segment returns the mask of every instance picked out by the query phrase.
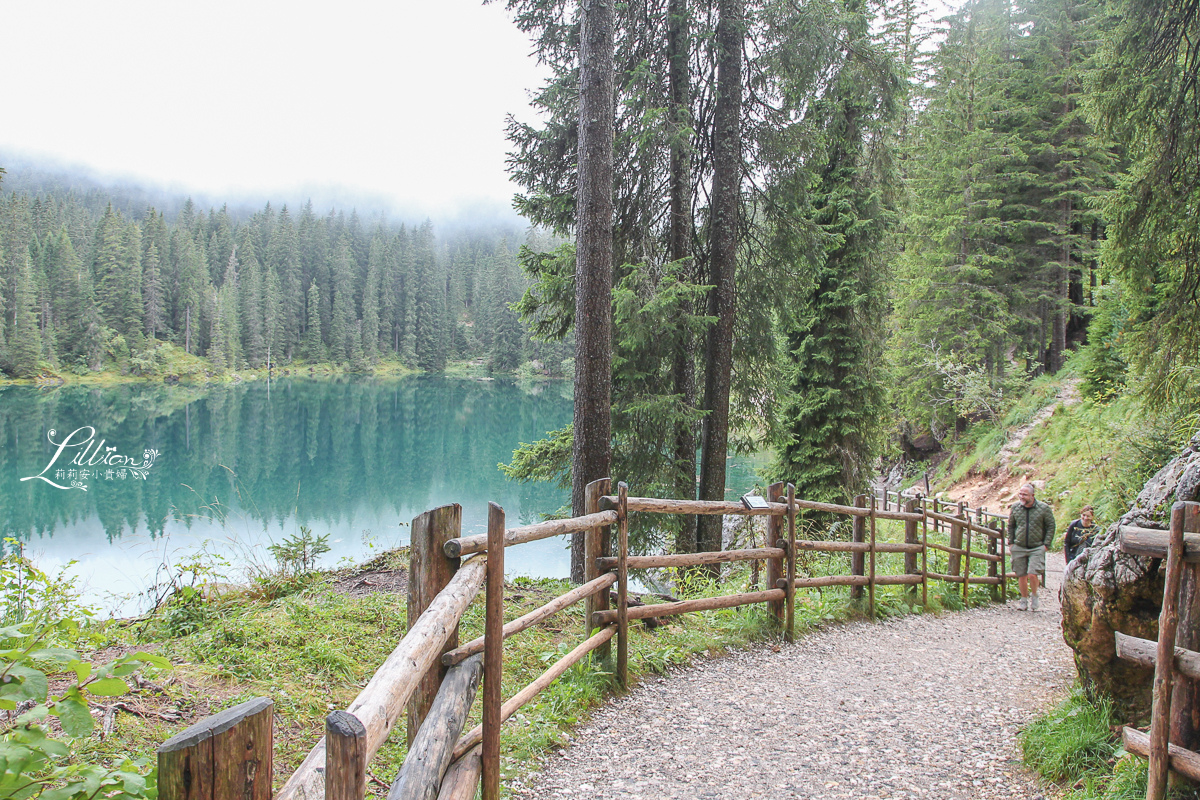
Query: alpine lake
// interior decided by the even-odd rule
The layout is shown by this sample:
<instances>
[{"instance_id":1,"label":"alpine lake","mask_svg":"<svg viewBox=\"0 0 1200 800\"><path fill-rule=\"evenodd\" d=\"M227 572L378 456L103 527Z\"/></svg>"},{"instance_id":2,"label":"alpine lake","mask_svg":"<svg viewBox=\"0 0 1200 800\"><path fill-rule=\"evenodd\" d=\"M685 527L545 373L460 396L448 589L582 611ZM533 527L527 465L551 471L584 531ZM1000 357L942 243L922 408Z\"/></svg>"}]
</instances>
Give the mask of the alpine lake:
<instances>
[{"instance_id":1,"label":"alpine lake","mask_svg":"<svg viewBox=\"0 0 1200 800\"><path fill-rule=\"evenodd\" d=\"M47 389L25 386L0 386L0 519L6 552L20 546L44 572L74 576L84 601L111 615L141 612L169 580L196 565L212 580L238 582L278 567L268 547L302 535L302 525L331 548L317 560L319 567L359 564L386 550L407 544L412 517L448 503L461 503L463 535L485 532L489 500L505 508L507 526L536 522L569 503L569 492L548 483L520 483L507 479L498 467L520 442L531 442L571 422L572 383L410 376L402 378L284 379L201 385L137 383L102 388L74 385ZM570 570L566 536L515 546L505 557L509 575L566 577ZM763 459L730 457L726 497L735 498L754 487Z\"/></svg>"}]
</instances>

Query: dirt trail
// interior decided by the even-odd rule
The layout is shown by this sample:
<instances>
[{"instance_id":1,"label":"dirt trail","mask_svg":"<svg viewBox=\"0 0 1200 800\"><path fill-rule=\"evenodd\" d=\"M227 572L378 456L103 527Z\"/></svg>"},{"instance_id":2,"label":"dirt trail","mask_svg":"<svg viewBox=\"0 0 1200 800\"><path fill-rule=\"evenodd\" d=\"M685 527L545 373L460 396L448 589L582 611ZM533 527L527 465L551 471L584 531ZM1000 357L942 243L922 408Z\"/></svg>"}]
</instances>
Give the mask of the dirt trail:
<instances>
[{"instance_id":1,"label":"dirt trail","mask_svg":"<svg viewBox=\"0 0 1200 800\"><path fill-rule=\"evenodd\" d=\"M943 500L964 501L971 507L997 510L1006 507L1012 503L1021 484L1027 481L1039 482L1035 468L1018 463L1017 452L1029 434L1048 420L1060 405L1069 407L1081 401L1078 391L1080 379L1067 379L1053 401L1039 410L1029 422L1012 431L998 454L998 467L983 474L970 475L948 489L943 495Z\"/></svg>"},{"instance_id":2,"label":"dirt trail","mask_svg":"<svg viewBox=\"0 0 1200 800\"><path fill-rule=\"evenodd\" d=\"M1041 611L1032 613L996 606L937 616L916 615L874 624L861 623L835 627L775 650L765 647L711 660L650 680L604 708L575 735L576 743L550 758L528 786L513 786L515 796L533 798L624 798L628 800L782 798L940 798L963 800L1040 798L1046 789L1020 765L1016 731L1066 693L1074 675L1070 652L1061 639L1057 591L1062 568L1061 554L1051 554Z\"/></svg>"}]
</instances>

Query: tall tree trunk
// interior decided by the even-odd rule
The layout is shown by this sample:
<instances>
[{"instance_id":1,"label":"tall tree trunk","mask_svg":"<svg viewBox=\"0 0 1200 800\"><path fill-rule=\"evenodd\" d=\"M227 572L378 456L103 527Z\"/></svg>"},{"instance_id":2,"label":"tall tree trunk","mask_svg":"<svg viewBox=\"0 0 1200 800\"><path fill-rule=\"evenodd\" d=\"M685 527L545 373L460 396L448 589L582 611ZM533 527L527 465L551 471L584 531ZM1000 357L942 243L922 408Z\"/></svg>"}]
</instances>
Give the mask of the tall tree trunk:
<instances>
[{"instance_id":1,"label":"tall tree trunk","mask_svg":"<svg viewBox=\"0 0 1200 800\"><path fill-rule=\"evenodd\" d=\"M713 134L714 168L710 228L711 251L709 280L713 287L709 294L709 314L717 320L710 330L706 345L704 407L708 412L702 427L702 447L700 477L700 500L723 500L725 488L735 300L735 275L738 238L737 224L740 210L742 66L744 29L743 0L720 0L717 30L717 92ZM722 516L706 515L699 519L698 537L700 550L721 550Z\"/></svg>"},{"instance_id":2,"label":"tall tree trunk","mask_svg":"<svg viewBox=\"0 0 1200 800\"><path fill-rule=\"evenodd\" d=\"M671 131L670 160L670 259L677 262L688 259L685 276L690 280L695 279L694 267L691 261L692 215L690 200L691 176L691 149L689 13L687 0L669 0L667 43L668 52ZM677 474L676 496L685 499L694 498L696 490L696 437L691 422L679 424L676 432L674 457ZM676 349L673 367L673 390L689 408L695 405L696 394L694 341L690 334L682 333ZM697 547L697 517L683 516L677 537L676 553L694 552Z\"/></svg>"},{"instance_id":3,"label":"tall tree trunk","mask_svg":"<svg viewBox=\"0 0 1200 800\"><path fill-rule=\"evenodd\" d=\"M584 514L586 484L609 474L611 467L611 364L612 342L611 315L613 224L613 160L614 0L583 0L580 63L577 262L575 278L576 300L576 352L572 468L572 513L577 516ZM584 572L584 534L572 536L571 580L582 583Z\"/></svg>"}]
</instances>

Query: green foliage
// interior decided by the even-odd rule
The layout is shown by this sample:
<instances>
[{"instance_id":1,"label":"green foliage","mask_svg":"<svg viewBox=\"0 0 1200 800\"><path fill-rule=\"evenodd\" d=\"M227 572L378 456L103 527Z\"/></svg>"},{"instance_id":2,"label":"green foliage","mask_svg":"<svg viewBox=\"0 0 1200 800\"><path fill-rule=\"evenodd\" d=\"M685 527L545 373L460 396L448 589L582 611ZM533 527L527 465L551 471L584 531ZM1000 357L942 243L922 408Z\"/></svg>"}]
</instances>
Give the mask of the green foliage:
<instances>
[{"instance_id":1,"label":"green foliage","mask_svg":"<svg viewBox=\"0 0 1200 800\"><path fill-rule=\"evenodd\" d=\"M1100 401L1112 399L1125 389L1126 383L1127 363L1122 352L1127 345L1124 329L1130 317L1121 299L1122 293L1119 288L1105 286L1100 293L1097 307L1088 329L1088 343L1083 352L1081 395Z\"/></svg>"},{"instance_id":2,"label":"green foliage","mask_svg":"<svg viewBox=\"0 0 1200 800\"><path fill-rule=\"evenodd\" d=\"M78 738L89 735L95 725L87 703L90 697L118 697L130 689L124 680L145 667L170 668L170 663L160 656L141 652L126 654L98 668L83 660L72 650L50 645L52 641L77 639L80 625L73 619L53 619L40 614L26 621L0 628L0 709L18 713L14 722L0 737L0 796L22 800L29 797L44 800L88 800L99 795L117 800L157 796L155 771L143 762L120 760L115 769L71 759L71 743L50 737L47 719L54 718L67 737ZM53 696L49 692L50 675L67 677L67 687Z\"/></svg>"},{"instance_id":3,"label":"green foliage","mask_svg":"<svg viewBox=\"0 0 1200 800\"><path fill-rule=\"evenodd\" d=\"M520 443L513 453L512 461L507 464L502 463L497 466L506 477L522 482L535 481L552 482L560 488L570 488L570 470L573 436L573 426L569 424L563 428L548 433L546 437L531 443Z\"/></svg>"},{"instance_id":4,"label":"green foliage","mask_svg":"<svg viewBox=\"0 0 1200 800\"><path fill-rule=\"evenodd\" d=\"M1125 149L1131 164L1104 207L1111 220L1102 261L1123 286L1123 297L1129 311L1128 334L1134 341L1126 352L1134 369L1147 379L1144 394L1152 405L1168 402L1179 390L1180 371L1192 370L1200 356L1200 303L1196 302L1200 278L1200 242L1194 214L1200 198L1200 92L1195 76L1200 72L1200 56L1194 44L1200 34L1200 18L1191 0L1114 0L1107 5L1113 33L1106 37L1099 57L1100 67L1090 86L1098 122L1108 128Z\"/></svg>"},{"instance_id":5,"label":"green foliage","mask_svg":"<svg viewBox=\"0 0 1200 800\"><path fill-rule=\"evenodd\" d=\"M1091 700L1082 690L1076 689L1071 695L1048 714L1036 720L1020 733L1020 742L1025 762L1045 778L1052 780L1076 781L1088 773L1093 774L1106 769L1110 759L1119 747L1110 727L1117 722L1106 699Z\"/></svg>"}]
</instances>

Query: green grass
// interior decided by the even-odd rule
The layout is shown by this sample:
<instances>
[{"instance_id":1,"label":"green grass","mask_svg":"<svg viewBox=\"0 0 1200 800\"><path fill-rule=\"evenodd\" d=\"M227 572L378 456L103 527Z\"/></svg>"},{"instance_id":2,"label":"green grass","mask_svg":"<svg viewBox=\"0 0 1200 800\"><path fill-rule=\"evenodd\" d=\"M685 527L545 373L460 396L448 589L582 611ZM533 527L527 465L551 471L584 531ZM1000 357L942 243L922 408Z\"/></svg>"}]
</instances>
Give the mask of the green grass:
<instances>
[{"instance_id":1,"label":"green grass","mask_svg":"<svg viewBox=\"0 0 1200 800\"><path fill-rule=\"evenodd\" d=\"M1106 771L1119 746L1110 727L1116 722L1108 701L1092 701L1078 688L1051 712L1035 721L1020 734L1020 743L1026 764L1049 780L1074 782L1088 775L1094 775Z\"/></svg>"},{"instance_id":2,"label":"green grass","mask_svg":"<svg viewBox=\"0 0 1200 800\"><path fill-rule=\"evenodd\" d=\"M1125 752L1110 727L1117 722L1107 701L1090 699L1077 687L1071 695L1046 715L1034 721L1019 735L1025 764L1046 779L1064 785L1067 790L1061 800L1141 800L1146 797L1147 763L1143 758ZM1169 797L1181 800L1196 800L1200 795L1195 789L1180 786L1172 788Z\"/></svg>"}]
</instances>

